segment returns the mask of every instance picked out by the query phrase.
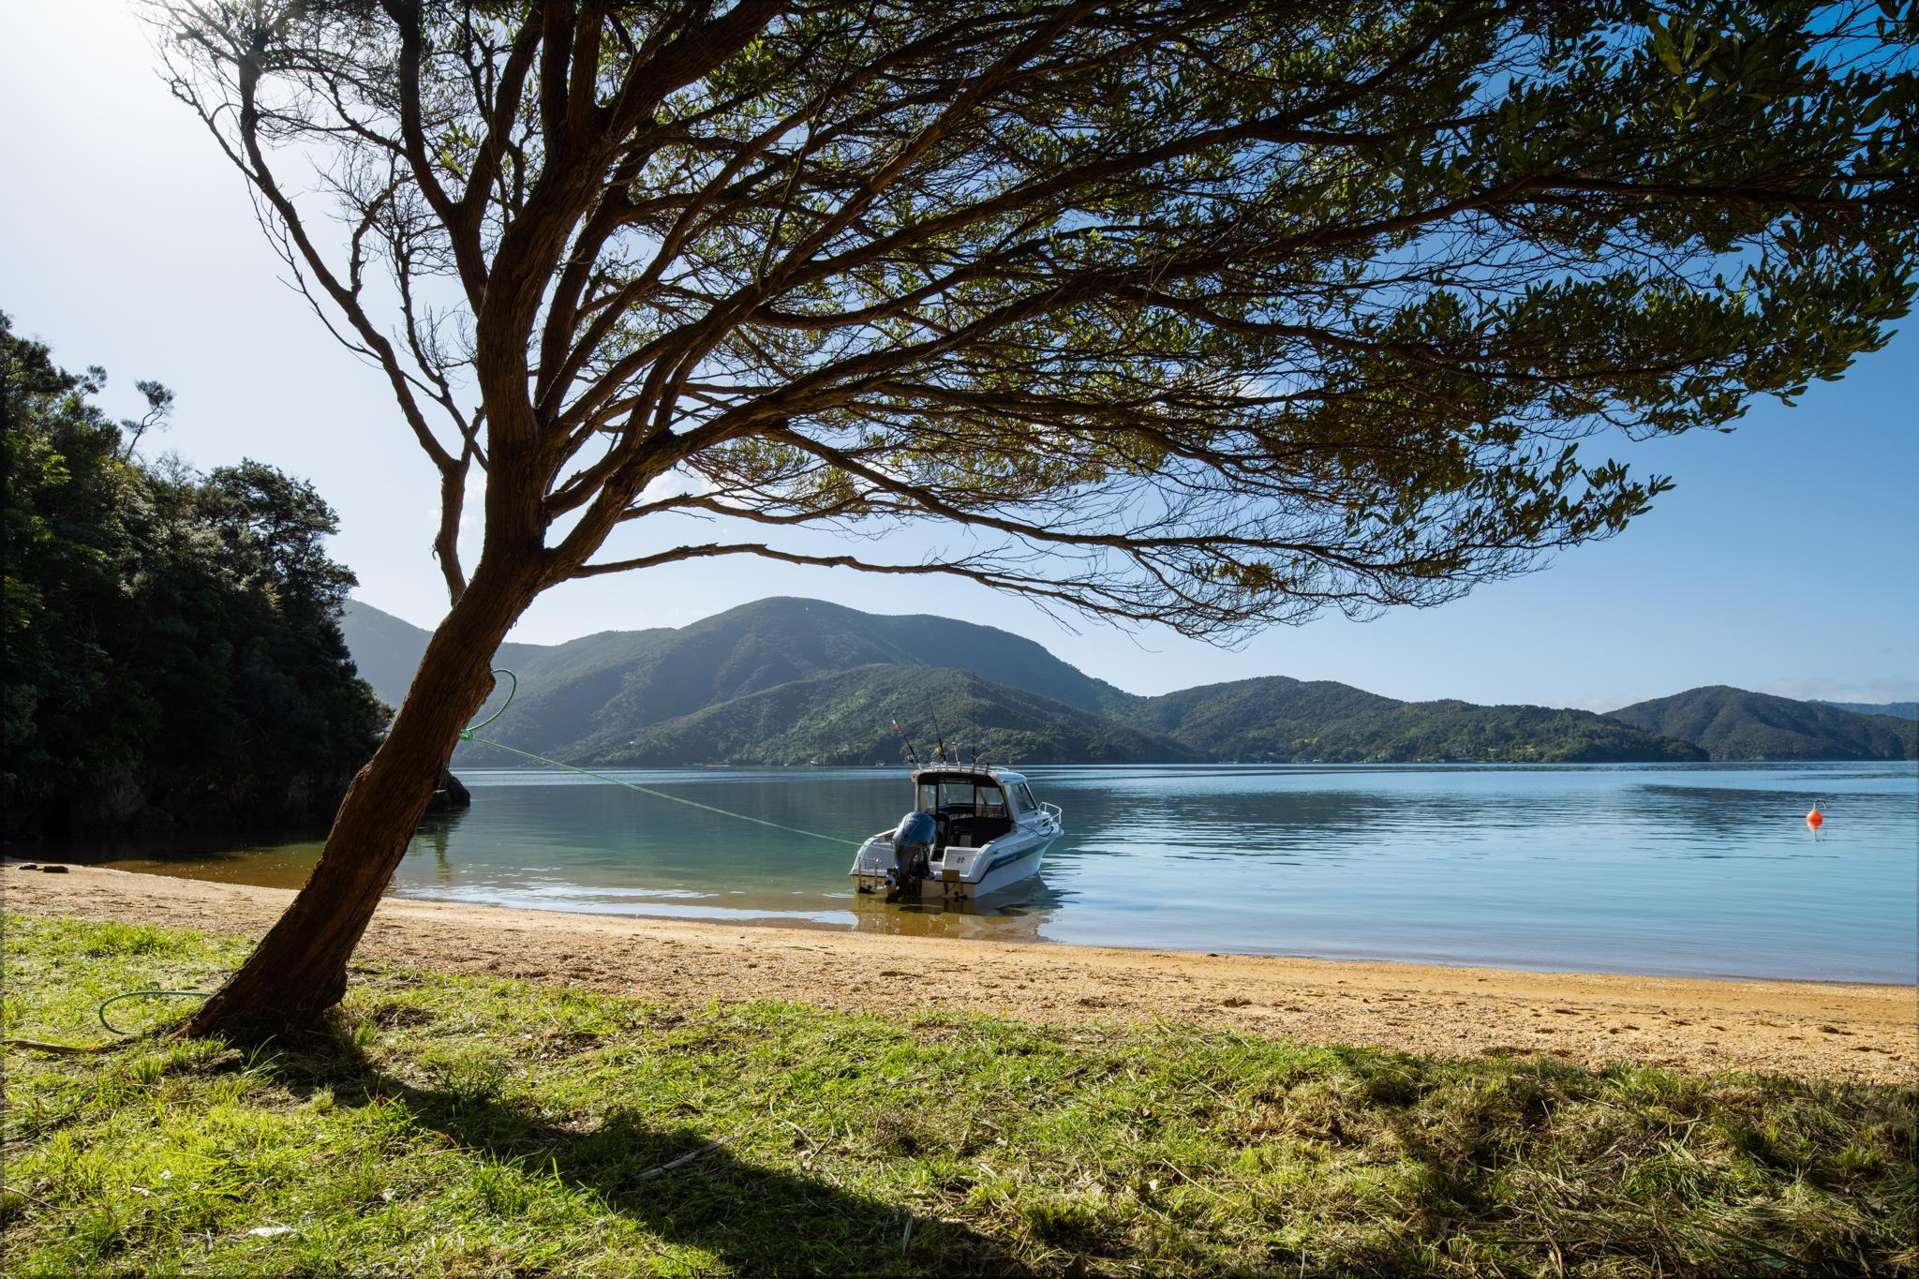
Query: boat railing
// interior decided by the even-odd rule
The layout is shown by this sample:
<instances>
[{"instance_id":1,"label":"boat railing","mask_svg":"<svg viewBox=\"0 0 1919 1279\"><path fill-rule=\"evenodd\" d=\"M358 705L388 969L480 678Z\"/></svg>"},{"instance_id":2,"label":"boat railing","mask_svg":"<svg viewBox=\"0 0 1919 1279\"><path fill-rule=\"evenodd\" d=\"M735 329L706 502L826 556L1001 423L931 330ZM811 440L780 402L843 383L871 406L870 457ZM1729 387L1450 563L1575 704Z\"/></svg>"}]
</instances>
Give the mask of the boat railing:
<instances>
[{"instance_id":1,"label":"boat railing","mask_svg":"<svg viewBox=\"0 0 1919 1279\"><path fill-rule=\"evenodd\" d=\"M1039 805L1043 813L1051 817L1055 824L1063 827L1063 811L1058 805L1048 802L1043 802Z\"/></svg>"}]
</instances>

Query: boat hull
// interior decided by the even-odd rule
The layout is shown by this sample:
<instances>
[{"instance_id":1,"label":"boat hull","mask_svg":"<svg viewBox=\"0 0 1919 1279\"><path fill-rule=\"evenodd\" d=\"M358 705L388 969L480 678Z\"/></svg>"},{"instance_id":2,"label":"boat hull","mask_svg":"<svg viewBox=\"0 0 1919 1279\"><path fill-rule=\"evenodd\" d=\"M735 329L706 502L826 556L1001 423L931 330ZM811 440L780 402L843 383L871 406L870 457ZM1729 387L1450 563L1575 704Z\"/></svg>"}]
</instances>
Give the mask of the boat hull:
<instances>
[{"instance_id":1,"label":"boat hull","mask_svg":"<svg viewBox=\"0 0 1919 1279\"><path fill-rule=\"evenodd\" d=\"M978 850L948 850L954 854L967 854L969 863L963 870L935 863L929 875L918 883L916 893L896 894L887 873L896 864L888 837L876 836L867 842L850 873L858 892L897 896L901 900L938 901L968 901L995 895L1018 887L1038 874L1046 851L1059 838L1060 831L1023 833L1013 841L1003 839Z\"/></svg>"}]
</instances>

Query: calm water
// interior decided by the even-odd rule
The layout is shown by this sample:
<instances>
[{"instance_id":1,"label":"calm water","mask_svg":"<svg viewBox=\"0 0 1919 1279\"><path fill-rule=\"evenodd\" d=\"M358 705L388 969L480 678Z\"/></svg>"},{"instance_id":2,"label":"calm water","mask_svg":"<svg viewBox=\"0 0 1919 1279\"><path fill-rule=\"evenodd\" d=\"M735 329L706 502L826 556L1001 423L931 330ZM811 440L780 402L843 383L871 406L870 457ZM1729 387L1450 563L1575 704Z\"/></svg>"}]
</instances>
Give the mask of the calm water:
<instances>
[{"instance_id":1,"label":"calm water","mask_svg":"<svg viewBox=\"0 0 1919 1279\"><path fill-rule=\"evenodd\" d=\"M721 818L577 776L541 771L462 772L475 797L471 811L424 827L396 876L394 894L472 903L1080 943L1595 970L1912 982L1919 964L1919 782L1912 764L1777 766L1032 768L1035 793L1064 807L1068 834L1050 850L1038 883L1020 900L966 915L854 900L845 877L853 849ZM903 770L636 772L619 776L714 805L850 840L891 825L911 802ZM317 843L114 859L111 865L257 883L298 884L317 857ZM1829 817L1816 836L1802 820L1815 798Z\"/></svg>"}]
</instances>

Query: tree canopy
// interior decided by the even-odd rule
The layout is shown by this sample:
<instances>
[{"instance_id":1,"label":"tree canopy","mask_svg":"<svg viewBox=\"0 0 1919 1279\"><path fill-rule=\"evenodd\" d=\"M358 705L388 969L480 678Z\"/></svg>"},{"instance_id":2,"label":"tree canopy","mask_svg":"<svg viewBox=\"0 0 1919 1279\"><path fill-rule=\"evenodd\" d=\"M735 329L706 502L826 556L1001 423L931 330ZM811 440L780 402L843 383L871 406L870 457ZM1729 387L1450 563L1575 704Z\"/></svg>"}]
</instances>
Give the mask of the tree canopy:
<instances>
[{"instance_id":1,"label":"tree canopy","mask_svg":"<svg viewBox=\"0 0 1919 1279\"><path fill-rule=\"evenodd\" d=\"M255 1012L323 1009L344 993L347 962L464 726L488 693L490 656L539 593L567 580L717 555L970 579L1069 612L1223 638L1318 612L1434 603L1624 526L1668 485L1579 451L1593 433L1661 434L1730 424L1757 395L1789 397L1880 345L1913 294L1918 106L1910 13L1867 5L1234 0L882 0L854 5L790 0L148 0L169 83L245 177L270 240L333 333L385 375L407 430L439 474L438 560L452 601L381 749L345 797L313 878L247 963L193 1020L199 1034ZM484 478L483 546L468 575L459 528L475 472ZM917 523L943 530L944 550L913 559L889 535ZM817 526L868 537L859 554L791 536ZM654 530L650 550L613 537L624 525ZM713 540L695 541L684 516L717 521Z\"/></svg>"},{"instance_id":2,"label":"tree canopy","mask_svg":"<svg viewBox=\"0 0 1919 1279\"><path fill-rule=\"evenodd\" d=\"M386 712L355 674L336 620L352 575L327 557L322 539L337 528L333 512L310 486L254 461L198 475L176 464L149 465L132 456L129 435L93 402L106 380L96 367L79 376L58 368L45 345L15 336L0 313L0 424L4 424L4 592L0 620L5 639L3 800L7 835L100 833L131 825L186 828L323 818L374 749ZM138 386L156 408L171 398L156 382Z\"/></svg>"},{"instance_id":3,"label":"tree canopy","mask_svg":"<svg viewBox=\"0 0 1919 1279\"><path fill-rule=\"evenodd\" d=\"M251 181L273 240L344 340L386 371L413 434L441 472L440 560L455 597L464 586L456 533L470 467L486 469L488 550L516 541L545 582L724 553L967 577L1070 609L1217 636L1318 611L1438 602L1559 547L1616 532L1667 484L1579 450L1600 429L1647 435L1731 424L1755 395L1790 398L1880 344L1911 298L1915 240L1913 18L1868 5L1037 3L467 3L258 0L161 8L173 84ZM951 526L953 550L924 562L783 550L780 530L816 524L875 535L918 520ZM763 533L596 561L621 523L676 512L752 521Z\"/></svg>"}]
</instances>

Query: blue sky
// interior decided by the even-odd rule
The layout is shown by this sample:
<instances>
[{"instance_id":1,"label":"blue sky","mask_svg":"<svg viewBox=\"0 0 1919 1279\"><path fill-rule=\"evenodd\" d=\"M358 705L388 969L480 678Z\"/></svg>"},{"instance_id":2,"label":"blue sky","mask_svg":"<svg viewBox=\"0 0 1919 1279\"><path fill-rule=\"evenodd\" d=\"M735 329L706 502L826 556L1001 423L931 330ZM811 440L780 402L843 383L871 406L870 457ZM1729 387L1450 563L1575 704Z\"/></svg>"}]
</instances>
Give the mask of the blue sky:
<instances>
[{"instance_id":1,"label":"blue sky","mask_svg":"<svg viewBox=\"0 0 1919 1279\"><path fill-rule=\"evenodd\" d=\"M1159 631L1064 630L1025 602L969 587L939 587L753 562L714 562L566 585L539 600L513 637L544 643L600 630L679 624L767 594L812 595L875 611L948 613L1027 634L1091 673L1141 693L1269 673L1339 680L1398 697L1534 702L1604 709L1702 684L1725 683L1790 695L1878 701L1919 698L1919 409L1919 332L1904 332L1838 384L1817 384L1796 408L1757 403L1736 433L1617 444L1612 451L1638 469L1675 475L1679 487L1618 540L1567 552L1539 574L1486 586L1456 604L1353 624L1336 617L1267 632L1228 652ZM98 362L114 376L106 403L118 414L136 411L135 379L162 379L179 395L174 427L148 451L172 449L199 467L254 457L313 480L342 515L334 552L360 575L363 599L425 626L437 620L445 599L428 547L434 522L433 474L400 425L380 379L330 342L300 298L276 280L281 268L256 229L243 186L193 119L158 85L142 32L119 0L12 5L0 51L0 115L14 122L0 139L8 189L0 204L0 306L71 369Z\"/></svg>"}]
</instances>

